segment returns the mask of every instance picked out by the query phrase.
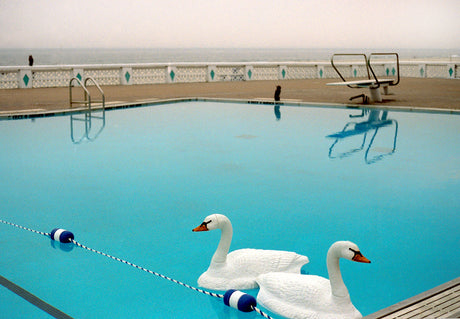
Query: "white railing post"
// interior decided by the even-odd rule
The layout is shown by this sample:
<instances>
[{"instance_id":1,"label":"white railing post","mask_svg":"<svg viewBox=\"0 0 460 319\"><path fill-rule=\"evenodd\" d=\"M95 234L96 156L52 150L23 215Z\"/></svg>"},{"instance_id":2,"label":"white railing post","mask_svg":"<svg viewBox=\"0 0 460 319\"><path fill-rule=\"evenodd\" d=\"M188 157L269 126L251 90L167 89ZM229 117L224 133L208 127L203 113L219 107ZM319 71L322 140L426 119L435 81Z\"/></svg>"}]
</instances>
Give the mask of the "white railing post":
<instances>
[{"instance_id":1,"label":"white railing post","mask_svg":"<svg viewBox=\"0 0 460 319\"><path fill-rule=\"evenodd\" d=\"M455 79L456 77L456 65L454 64L448 64L447 67L447 78L451 79Z\"/></svg>"},{"instance_id":2,"label":"white railing post","mask_svg":"<svg viewBox=\"0 0 460 319\"><path fill-rule=\"evenodd\" d=\"M73 71L73 77L74 77L80 80L81 81L85 80L84 79L84 69L80 68L74 68ZM78 83L77 85L79 85Z\"/></svg>"},{"instance_id":3,"label":"white railing post","mask_svg":"<svg viewBox=\"0 0 460 319\"><path fill-rule=\"evenodd\" d=\"M167 83L172 83L176 82L177 72L177 67L175 66L167 66L166 71L166 79Z\"/></svg>"},{"instance_id":4,"label":"white railing post","mask_svg":"<svg viewBox=\"0 0 460 319\"><path fill-rule=\"evenodd\" d=\"M217 67L214 65L208 65L207 68L207 81L209 82L213 82L217 81L217 70L216 72Z\"/></svg>"},{"instance_id":5,"label":"white railing post","mask_svg":"<svg viewBox=\"0 0 460 319\"><path fill-rule=\"evenodd\" d=\"M388 76L396 76L396 64L392 63L390 64L386 64L384 65L385 75Z\"/></svg>"},{"instance_id":6,"label":"white railing post","mask_svg":"<svg viewBox=\"0 0 460 319\"><path fill-rule=\"evenodd\" d=\"M351 74L353 75L350 75L354 78L358 77L359 75L359 66L357 65L352 65L351 68Z\"/></svg>"},{"instance_id":7,"label":"white railing post","mask_svg":"<svg viewBox=\"0 0 460 319\"><path fill-rule=\"evenodd\" d=\"M281 65L279 66L279 70L278 79L281 80L282 80L286 79L287 75L287 66L283 65Z\"/></svg>"},{"instance_id":8,"label":"white railing post","mask_svg":"<svg viewBox=\"0 0 460 319\"><path fill-rule=\"evenodd\" d=\"M131 85L132 83L132 68L130 67L123 67L121 68L120 77L120 83L123 85Z\"/></svg>"},{"instance_id":9,"label":"white railing post","mask_svg":"<svg viewBox=\"0 0 460 319\"><path fill-rule=\"evenodd\" d=\"M18 73L18 78L19 88L32 88L33 86L33 80L31 67L26 69L20 69Z\"/></svg>"},{"instance_id":10,"label":"white railing post","mask_svg":"<svg viewBox=\"0 0 460 319\"><path fill-rule=\"evenodd\" d=\"M426 76L426 64L419 64L418 67L418 77L426 78L427 74Z\"/></svg>"},{"instance_id":11,"label":"white railing post","mask_svg":"<svg viewBox=\"0 0 460 319\"><path fill-rule=\"evenodd\" d=\"M244 78L247 82L248 81L252 80L254 74L252 73L254 73L253 66L250 65L246 65L245 68L245 74Z\"/></svg>"},{"instance_id":12,"label":"white railing post","mask_svg":"<svg viewBox=\"0 0 460 319\"><path fill-rule=\"evenodd\" d=\"M324 77L325 73L324 69L324 65L317 65L317 78L322 79Z\"/></svg>"}]
</instances>

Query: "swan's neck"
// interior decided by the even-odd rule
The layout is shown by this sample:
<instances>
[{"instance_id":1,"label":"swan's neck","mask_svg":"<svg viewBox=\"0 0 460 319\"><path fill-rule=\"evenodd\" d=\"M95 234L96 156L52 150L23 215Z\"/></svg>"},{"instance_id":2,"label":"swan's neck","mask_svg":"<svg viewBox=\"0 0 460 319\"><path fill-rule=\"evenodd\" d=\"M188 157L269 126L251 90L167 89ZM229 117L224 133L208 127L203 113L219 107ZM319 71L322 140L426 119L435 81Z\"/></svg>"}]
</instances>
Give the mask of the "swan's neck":
<instances>
[{"instance_id":1,"label":"swan's neck","mask_svg":"<svg viewBox=\"0 0 460 319\"><path fill-rule=\"evenodd\" d=\"M221 229L221 236L219 244L213 256L212 261L214 263L225 263L230 246L232 238L232 233L233 233L231 224L229 223L224 223L223 227Z\"/></svg>"},{"instance_id":2,"label":"swan's neck","mask_svg":"<svg viewBox=\"0 0 460 319\"><path fill-rule=\"evenodd\" d=\"M327 256L327 266L331 289L333 296L340 297L349 297L348 291L343 281L342 276L340 270L339 257L335 256L333 252L329 252Z\"/></svg>"}]
</instances>

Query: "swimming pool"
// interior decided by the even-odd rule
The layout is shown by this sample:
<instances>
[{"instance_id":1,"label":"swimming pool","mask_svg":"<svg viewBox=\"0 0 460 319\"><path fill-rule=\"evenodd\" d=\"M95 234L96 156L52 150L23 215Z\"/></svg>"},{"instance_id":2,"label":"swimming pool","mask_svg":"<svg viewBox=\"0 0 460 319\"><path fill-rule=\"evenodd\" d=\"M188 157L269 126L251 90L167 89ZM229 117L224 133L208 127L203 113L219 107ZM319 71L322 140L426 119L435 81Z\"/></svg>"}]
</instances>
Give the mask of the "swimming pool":
<instances>
[{"instance_id":1,"label":"swimming pool","mask_svg":"<svg viewBox=\"0 0 460 319\"><path fill-rule=\"evenodd\" d=\"M234 234L231 249L252 248L288 250L307 255L311 262L302 269L307 273L327 276L325 258L329 245L338 240L352 240L372 264L341 262L341 270L354 304L364 316L459 276L460 256L459 252L460 170L459 115L312 107L262 105L193 101L105 112L105 123L94 118L89 139L85 138L85 126L67 116L6 121L0 121L1 219L46 232L58 226L71 230L79 242L195 286L198 276L205 271L219 240L219 232L191 233L210 213L226 214L233 222ZM218 300L77 247L65 252L45 237L0 223L0 274L74 318L180 318L258 318L255 313L243 314L225 306ZM0 285L0 305L3 313L8 318L50 317Z\"/></svg>"}]
</instances>

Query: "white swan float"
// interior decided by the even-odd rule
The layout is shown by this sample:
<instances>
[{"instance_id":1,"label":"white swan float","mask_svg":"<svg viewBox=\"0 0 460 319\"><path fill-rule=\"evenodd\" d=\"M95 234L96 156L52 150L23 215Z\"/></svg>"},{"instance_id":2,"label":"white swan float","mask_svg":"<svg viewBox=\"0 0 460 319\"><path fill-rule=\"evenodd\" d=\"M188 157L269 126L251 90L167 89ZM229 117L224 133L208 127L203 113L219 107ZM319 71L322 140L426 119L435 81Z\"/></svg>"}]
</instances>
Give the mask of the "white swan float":
<instances>
[{"instance_id":1,"label":"white swan float","mask_svg":"<svg viewBox=\"0 0 460 319\"><path fill-rule=\"evenodd\" d=\"M208 270L201 275L198 280L198 284L204 288L217 290L238 289L250 289L257 288L256 277L261 274L272 272L283 272L300 273L301 267L309 262L308 257L297 254L293 252L284 251L253 249L242 249L229 252L233 232L231 222L226 216L219 214L214 214L205 218L202 224L194 229L193 232L221 229L221 236L219 244L213 256Z\"/></svg>"},{"instance_id":2,"label":"white swan float","mask_svg":"<svg viewBox=\"0 0 460 319\"><path fill-rule=\"evenodd\" d=\"M348 241L338 241L331 246L327 254L327 267L329 276L329 280L320 276L282 273L275 273L263 274L257 278L257 283L261 286L256 301L272 311L289 318L316 319L341 319L362 318L360 312L355 308L351 302L349 294L341 275L339 264L339 259L343 258L354 261L366 263L371 262L361 254L357 245Z\"/></svg>"}]
</instances>

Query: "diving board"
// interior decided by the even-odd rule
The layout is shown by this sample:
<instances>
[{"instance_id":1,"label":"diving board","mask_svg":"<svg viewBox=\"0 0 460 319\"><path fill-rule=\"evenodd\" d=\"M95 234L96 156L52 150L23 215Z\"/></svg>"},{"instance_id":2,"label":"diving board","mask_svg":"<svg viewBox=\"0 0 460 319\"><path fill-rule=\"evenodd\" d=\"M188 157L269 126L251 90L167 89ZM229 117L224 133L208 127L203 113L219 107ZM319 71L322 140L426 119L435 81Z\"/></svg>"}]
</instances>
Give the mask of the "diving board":
<instances>
[{"instance_id":1,"label":"diving board","mask_svg":"<svg viewBox=\"0 0 460 319\"><path fill-rule=\"evenodd\" d=\"M376 102L382 102L382 98L379 89L380 86L382 86L384 90L385 95L389 94L388 89L389 85L394 82L394 79L382 79L376 80L370 79L368 80L360 80L352 81L338 82L328 83L325 85L334 86L347 86L353 88L369 88L371 97L372 100Z\"/></svg>"},{"instance_id":2,"label":"diving board","mask_svg":"<svg viewBox=\"0 0 460 319\"><path fill-rule=\"evenodd\" d=\"M399 57L397 53L371 53L368 59L365 54L334 54L331 59L331 64L334 69L338 74L342 80L342 82L327 83L327 85L332 86L347 86L351 88L369 88L370 92L371 98L374 102L382 102L381 94L379 89L381 85L385 95L389 94L388 89L389 86L394 86L398 84L400 80L399 71ZM367 75L368 79L364 79L351 81L347 81L345 78L340 72L334 63L334 56L363 56L366 67ZM396 68L395 70L397 77L391 78L379 79L372 68L371 63L371 57L377 55L382 55L386 56L395 55L396 59Z\"/></svg>"}]
</instances>

